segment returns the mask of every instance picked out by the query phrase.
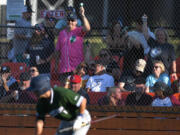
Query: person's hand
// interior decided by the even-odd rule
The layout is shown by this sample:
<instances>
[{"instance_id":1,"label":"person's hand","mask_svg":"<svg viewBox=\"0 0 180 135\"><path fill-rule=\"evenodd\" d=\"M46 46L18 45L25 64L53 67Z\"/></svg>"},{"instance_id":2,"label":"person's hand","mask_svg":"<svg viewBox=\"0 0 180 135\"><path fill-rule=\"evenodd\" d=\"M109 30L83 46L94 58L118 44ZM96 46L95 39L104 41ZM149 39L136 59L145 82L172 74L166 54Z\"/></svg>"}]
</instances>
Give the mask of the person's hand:
<instances>
[{"instance_id":1,"label":"person's hand","mask_svg":"<svg viewBox=\"0 0 180 135\"><path fill-rule=\"evenodd\" d=\"M74 131L78 130L82 127L83 121L83 117L82 116L78 116L75 121L73 127L73 128Z\"/></svg>"},{"instance_id":2,"label":"person's hand","mask_svg":"<svg viewBox=\"0 0 180 135\"><path fill-rule=\"evenodd\" d=\"M8 76L5 72L3 75L2 73L2 79L5 84L7 81Z\"/></svg>"},{"instance_id":3,"label":"person's hand","mask_svg":"<svg viewBox=\"0 0 180 135\"><path fill-rule=\"evenodd\" d=\"M178 80L178 78L176 73L172 73L171 76L171 78L174 80L172 81Z\"/></svg>"},{"instance_id":4,"label":"person's hand","mask_svg":"<svg viewBox=\"0 0 180 135\"><path fill-rule=\"evenodd\" d=\"M85 16L85 11L83 6L81 6L79 10L80 16L83 16L81 17Z\"/></svg>"}]
</instances>

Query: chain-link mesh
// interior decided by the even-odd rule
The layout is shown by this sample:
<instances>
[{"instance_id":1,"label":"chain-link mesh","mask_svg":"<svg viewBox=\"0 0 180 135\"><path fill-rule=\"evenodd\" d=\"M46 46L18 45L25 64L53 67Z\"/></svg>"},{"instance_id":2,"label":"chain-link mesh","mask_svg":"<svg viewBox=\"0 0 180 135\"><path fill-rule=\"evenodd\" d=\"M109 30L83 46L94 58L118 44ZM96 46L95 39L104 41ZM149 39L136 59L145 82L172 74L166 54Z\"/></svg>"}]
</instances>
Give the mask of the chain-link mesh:
<instances>
[{"instance_id":1,"label":"chain-link mesh","mask_svg":"<svg viewBox=\"0 0 180 135\"><path fill-rule=\"evenodd\" d=\"M6 5L0 5L0 44L1 80L0 101L12 103L36 103L37 99L35 95L24 90L29 84L31 78L39 74L47 74L51 79L51 83L52 87L62 86L66 88L75 89L74 83L79 83L82 91L87 91L86 96L89 104L110 105L144 105L149 106L153 103L159 105L164 102L161 98L168 101L167 106L172 106L173 104L180 105L178 95L172 96L171 92L159 95L160 87L154 95L154 85L157 80L162 81L171 87L171 83L175 80L178 74L179 41L179 28L178 26L180 18L179 13L179 2L176 0L160 0L154 1L138 0L134 1L128 0L103 0L99 1L95 0L84 1L80 0L72 1L63 1L52 0L36 1L31 0L31 7L32 11L30 24L30 18L26 17L15 20L6 20ZM88 25L83 14L79 13L80 2L84 2L85 15L91 26L91 31L88 30ZM73 32L69 31L72 24L77 22L77 26ZM30 73L30 77L23 75L24 72ZM155 94L160 97L154 102ZM147 88L139 86L144 83ZM80 82L78 76L82 77ZM71 9L67 6L74 6ZM177 68L175 68L175 59ZM177 84L176 91L178 88L178 82ZM120 87L121 92L118 92ZM115 100L120 99L120 101Z\"/></svg>"}]
</instances>

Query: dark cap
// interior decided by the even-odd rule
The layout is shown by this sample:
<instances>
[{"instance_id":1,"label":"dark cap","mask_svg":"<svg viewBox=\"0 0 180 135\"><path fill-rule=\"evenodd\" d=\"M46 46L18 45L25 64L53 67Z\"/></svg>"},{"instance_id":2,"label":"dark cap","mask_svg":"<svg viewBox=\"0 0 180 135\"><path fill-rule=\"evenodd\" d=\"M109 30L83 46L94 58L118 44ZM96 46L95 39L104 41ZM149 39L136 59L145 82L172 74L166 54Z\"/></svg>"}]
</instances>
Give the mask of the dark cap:
<instances>
[{"instance_id":1,"label":"dark cap","mask_svg":"<svg viewBox=\"0 0 180 135\"><path fill-rule=\"evenodd\" d=\"M159 91L158 90L164 91L168 89L168 85L167 85L163 82L159 81L155 83L153 87L154 92L155 91Z\"/></svg>"},{"instance_id":2,"label":"dark cap","mask_svg":"<svg viewBox=\"0 0 180 135\"><path fill-rule=\"evenodd\" d=\"M11 71L9 66L3 66L2 65L1 70L0 72L3 73L10 73Z\"/></svg>"},{"instance_id":3,"label":"dark cap","mask_svg":"<svg viewBox=\"0 0 180 135\"><path fill-rule=\"evenodd\" d=\"M36 24L35 26L35 30L41 31L46 29L45 28L45 27L43 23L39 23L41 24Z\"/></svg>"},{"instance_id":4,"label":"dark cap","mask_svg":"<svg viewBox=\"0 0 180 135\"><path fill-rule=\"evenodd\" d=\"M27 81L31 79L31 77L29 73L28 72L24 72L20 74L20 81Z\"/></svg>"},{"instance_id":5,"label":"dark cap","mask_svg":"<svg viewBox=\"0 0 180 135\"><path fill-rule=\"evenodd\" d=\"M50 78L46 75L43 74L36 77L33 77L31 81L30 86L27 90L30 91L34 92L39 96L43 94L49 90L51 89L50 80Z\"/></svg>"},{"instance_id":6,"label":"dark cap","mask_svg":"<svg viewBox=\"0 0 180 135\"><path fill-rule=\"evenodd\" d=\"M73 6L69 6L65 8L65 11L68 12L74 12L75 14L75 8L71 7Z\"/></svg>"},{"instance_id":7,"label":"dark cap","mask_svg":"<svg viewBox=\"0 0 180 135\"><path fill-rule=\"evenodd\" d=\"M56 22L58 20L56 18L50 15L46 15L45 19L47 20Z\"/></svg>"},{"instance_id":8,"label":"dark cap","mask_svg":"<svg viewBox=\"0 0 180 135\"><path fill-rule=\"evenodd\" d=\"M76 20L77 19L77 15L73 12L67 15L67 20L72 20L72 19Z\"/></svg>"},{"instance_id":9,"label":"dark cap","mask_svg":"<svg viewBox=\"0 0 180 135\"><path fill-rule=\"evenodd\" d=\"M106 65L104 61L102 60L96 60L95 63L96 65L100 65L105 67Z\"/></svg>"}]
</instances>

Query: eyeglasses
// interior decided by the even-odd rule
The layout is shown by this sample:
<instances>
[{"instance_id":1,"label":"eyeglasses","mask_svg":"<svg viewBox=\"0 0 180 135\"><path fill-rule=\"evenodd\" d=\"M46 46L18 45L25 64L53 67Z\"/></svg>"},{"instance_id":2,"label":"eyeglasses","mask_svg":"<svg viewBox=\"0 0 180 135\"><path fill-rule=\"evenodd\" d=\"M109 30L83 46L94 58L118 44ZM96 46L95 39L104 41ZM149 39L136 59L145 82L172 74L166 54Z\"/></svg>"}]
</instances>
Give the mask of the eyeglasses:
<instances>
[{"instance_id":1,"label":"eyeglasses","mask_svg":"<svg viewBox=\"0 0 180 135\"><path fill-rule=\"evenodd\" d=\"M156 69L160 68L160 66L154 66L155 70Z\"/></svg>"}]
</instances>

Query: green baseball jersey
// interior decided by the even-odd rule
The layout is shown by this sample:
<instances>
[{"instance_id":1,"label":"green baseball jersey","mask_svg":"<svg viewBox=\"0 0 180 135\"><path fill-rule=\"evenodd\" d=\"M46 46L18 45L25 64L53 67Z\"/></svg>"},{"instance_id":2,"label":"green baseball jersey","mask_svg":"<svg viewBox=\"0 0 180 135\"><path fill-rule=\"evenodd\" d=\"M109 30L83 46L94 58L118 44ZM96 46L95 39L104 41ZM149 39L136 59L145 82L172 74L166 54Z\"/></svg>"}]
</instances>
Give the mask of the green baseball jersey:
<instances>
[{"instance_id":1,"label":"green baseball jersey","mask_svg":"<svg viewBox=\"0 0 180 135\"><path fill-rule=\"evenodd\" d=\"M44 120L46 114L49 114L54 117L58 119L70 121L75 119L79 113L79 108L84 97L72 91L72 90L59 87L52 89L51 90L51 98L47 99L48 98L41 98L39 99L36 107L37 113L37 119L41 119Z\"/></svg>"}]
</instances>

